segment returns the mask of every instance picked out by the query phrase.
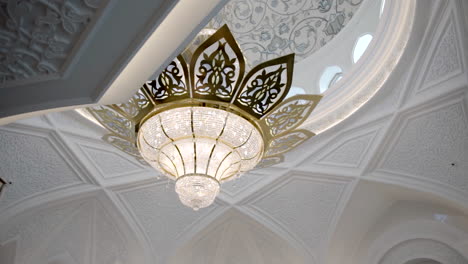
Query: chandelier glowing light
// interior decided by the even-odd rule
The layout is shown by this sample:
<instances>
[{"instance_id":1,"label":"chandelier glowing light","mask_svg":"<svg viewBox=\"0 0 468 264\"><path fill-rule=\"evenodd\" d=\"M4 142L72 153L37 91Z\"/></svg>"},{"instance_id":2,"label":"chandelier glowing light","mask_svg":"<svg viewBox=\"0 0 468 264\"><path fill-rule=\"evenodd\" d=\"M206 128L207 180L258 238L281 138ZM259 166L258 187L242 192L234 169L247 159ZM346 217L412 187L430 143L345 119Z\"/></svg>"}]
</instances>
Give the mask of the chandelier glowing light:
<instances>
[{"instance_id":1,"label":"chandelier glowing light","mask_svg":"<svg viewBox=\"0 0 468 264\"><path fill-rule=\"evenodd\" d=\"M128 103L96 107L88 109L95 119L112 132L103 138L121 150L136 157L140 162L149 164L168 177L175 180L175 189L182 203L196 210L209 206L220 192L220 183L233 179L250 170L275 165L283 160L283 154L315 134L308 131L297 128L309 115L321 99L321 95L297 95L283 101L291 86L294 55L289 55L262 63L251 70L245 75L245 62L241 52L227 26L223 26L195 49L189 49L169 64L156 79L148 82L132 97Z\"/></svg>"}]
</instances>

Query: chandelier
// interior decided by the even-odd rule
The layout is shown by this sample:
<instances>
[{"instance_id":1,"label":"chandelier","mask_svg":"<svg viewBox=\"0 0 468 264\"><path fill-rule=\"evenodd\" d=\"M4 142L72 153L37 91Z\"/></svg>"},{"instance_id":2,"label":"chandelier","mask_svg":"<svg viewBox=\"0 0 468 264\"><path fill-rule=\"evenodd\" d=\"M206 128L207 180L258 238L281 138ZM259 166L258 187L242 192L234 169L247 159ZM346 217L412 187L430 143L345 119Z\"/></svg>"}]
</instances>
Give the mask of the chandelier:
<instances>
[{"instance_id":1,"label":"chandelier","mask_svg":"<svg viewBox=\"0 0 468 264\"><path fill-rule=\"evenodd\" d=\"M294 61L294 54L285 56L262 63L245 73L246 64L242 53L226 24L210 36L204 31L198 38L199 46L192 44L188 49L178 56L161 72L157 78L146 83L142 87L127 103L89 108L88 110L98 122L111 132L102 138L121 150L150 165L163 174L175 181L175 190L183 204L196 210L209 206L219 193L221 183L238 177L249 170L266 167L279 163L284 160L282 154L290 150L314 135L309 131L298 128L309 115L321 99L321 95L297 95L286 99L291 85Z\"/></svg>"}]
</instances>

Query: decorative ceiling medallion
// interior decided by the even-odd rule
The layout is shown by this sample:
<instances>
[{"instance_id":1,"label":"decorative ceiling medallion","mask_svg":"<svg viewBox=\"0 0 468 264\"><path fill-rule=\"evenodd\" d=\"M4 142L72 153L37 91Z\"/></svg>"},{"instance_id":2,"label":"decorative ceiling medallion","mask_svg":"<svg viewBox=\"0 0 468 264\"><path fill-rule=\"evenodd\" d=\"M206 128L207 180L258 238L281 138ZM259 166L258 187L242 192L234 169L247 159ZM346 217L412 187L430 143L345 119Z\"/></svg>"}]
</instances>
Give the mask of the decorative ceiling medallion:
<instances>
[{"instance_id":1,"label":"decorative ceiling medallion","mask_svg":"<svg viewBox=\"0 0 468 264\"><path fill-rule=\"evenodd\" d=\"M290 150L314 135L308 131L297 129L309 115L321 99L322 95L297 95L283 101L289 91L291 85L294 60L293 54L262 63L245 74L245 61L240 49L227 26L223 26L193 51L192 47L174 59L160 74L157 79L149 81L126 103L92 108L88 109L98 122L111 132L103 139L141 161L149 164L168 177L176 180L176 190L183 204L196 210L210 205L218 193L222 182L233 179L254 168L271 166L284 160L282 154Z\"/></svg>"}]
</instances>

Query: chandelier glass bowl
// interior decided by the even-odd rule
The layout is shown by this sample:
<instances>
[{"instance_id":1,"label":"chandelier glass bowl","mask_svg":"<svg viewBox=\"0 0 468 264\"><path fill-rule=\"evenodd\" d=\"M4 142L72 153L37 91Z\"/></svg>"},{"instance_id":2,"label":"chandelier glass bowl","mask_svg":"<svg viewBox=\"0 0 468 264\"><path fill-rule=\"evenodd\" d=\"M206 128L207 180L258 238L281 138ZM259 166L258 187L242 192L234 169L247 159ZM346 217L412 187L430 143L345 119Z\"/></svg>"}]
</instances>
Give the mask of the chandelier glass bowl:
<instances>
[{"instance_id":1,"label":"chandelier glass bowl","mask_svg":"<svg viewBox=\"0 0 468 264\"><path fill-rule=\"evenodd\" d=\"M175 181L175 188L182 203L196 210L209 206L219 194L221 183L235 178L250 170L275 165L283 160L282 154L290 150L314 135L309 131L298 128L309 115L321 99L321 95L296 95L284 100L291 86L294 61L293 54L262 63L245 74L245 62L240 49L226 25L223 26L196 48L190 47L191 53L185 52L174 59L160 74L156 79L148 81L127 103L89 108L88 110L98 122L111 132L102 138L122 151L131 155L144 164L149 164L162 173Z\"/></svg>"},{"instance_id":2,"label":"chandelier glass bowl","mask_svg":"<svg viewBox=\"0 0 468 264\"><path fill-rule=\"evenodd\" d=\"M196 209L205 207L211 204L219 190L219 181L228 179L254 168L262 156L263 152L263 139L258 129L251 123L238 115L218 109L203 107L180 107L156 114L143 123L138 134L138 145L142 156L149 164L169 177L176 180L176 191L184 204Z\"/></svg>"}]
</instances>

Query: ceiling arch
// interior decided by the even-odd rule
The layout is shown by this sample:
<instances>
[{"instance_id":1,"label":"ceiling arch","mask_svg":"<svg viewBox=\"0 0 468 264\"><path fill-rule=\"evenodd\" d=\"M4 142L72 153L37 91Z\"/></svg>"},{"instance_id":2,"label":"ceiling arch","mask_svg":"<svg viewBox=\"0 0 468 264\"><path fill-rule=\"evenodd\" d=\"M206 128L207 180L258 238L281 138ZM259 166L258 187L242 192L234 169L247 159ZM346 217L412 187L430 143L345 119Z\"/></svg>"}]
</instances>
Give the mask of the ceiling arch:
<instances>
[{"instance_id":1,"label":"ceiling arch","mask_svg":"<svg viewBox=\"0 0 468 264\"><path fill-rule=\"evenodd\" d=\"M445 263L464 264L468 263L468 259L465 258L456 251L448 246L435 240L417 239L403 242L399 244L387 252L379 262L379 264L402 263ZM431 261L417 261L421 259L428 259Z\"/></svg>"}]
</instances>

